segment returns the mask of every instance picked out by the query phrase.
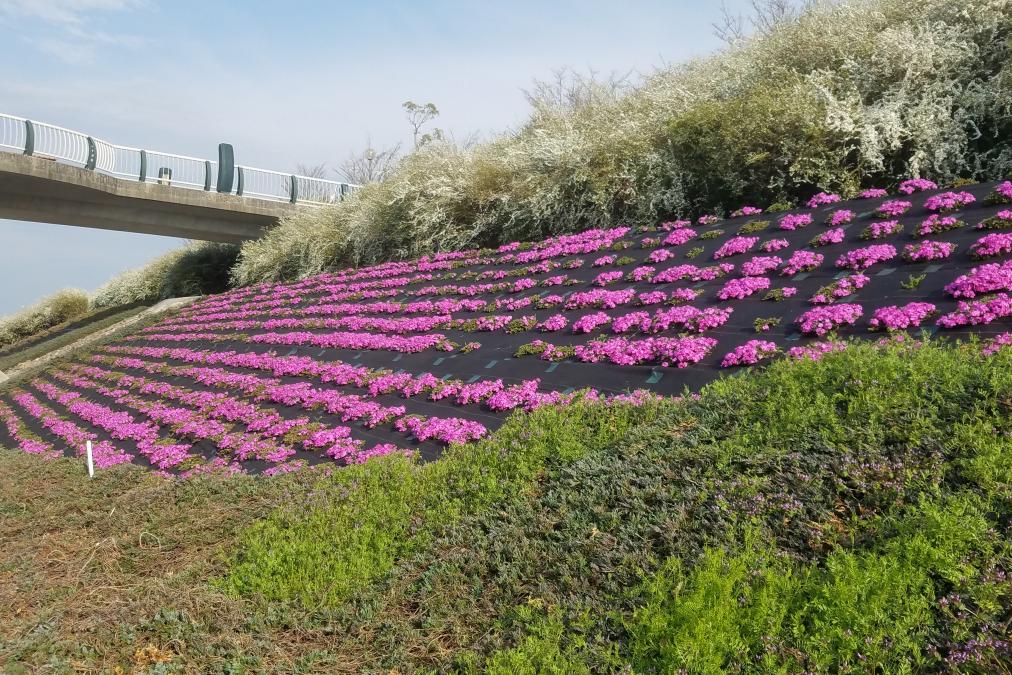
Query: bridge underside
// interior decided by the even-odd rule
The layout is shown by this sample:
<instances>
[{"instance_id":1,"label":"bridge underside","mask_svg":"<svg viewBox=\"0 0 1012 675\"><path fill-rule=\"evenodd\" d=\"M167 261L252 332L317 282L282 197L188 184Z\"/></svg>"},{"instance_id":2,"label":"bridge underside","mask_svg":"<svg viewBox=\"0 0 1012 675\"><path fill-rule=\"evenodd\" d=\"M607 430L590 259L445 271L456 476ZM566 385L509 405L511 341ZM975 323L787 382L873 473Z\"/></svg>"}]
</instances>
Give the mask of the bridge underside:
<instances>
[{"instance_id":1,"label":"bridge underside","mask_svg":"<svg viewBox=\"0 0 1012 675\"><path fill-rule=\"evenodd\" d=\"M289 204L150 183L132 183L39 157L0 153L0 219L7 219L58 224L231 243L238 243L257 238L283 216L292 213L296 207Z\"/></svg>"}]
</instances>

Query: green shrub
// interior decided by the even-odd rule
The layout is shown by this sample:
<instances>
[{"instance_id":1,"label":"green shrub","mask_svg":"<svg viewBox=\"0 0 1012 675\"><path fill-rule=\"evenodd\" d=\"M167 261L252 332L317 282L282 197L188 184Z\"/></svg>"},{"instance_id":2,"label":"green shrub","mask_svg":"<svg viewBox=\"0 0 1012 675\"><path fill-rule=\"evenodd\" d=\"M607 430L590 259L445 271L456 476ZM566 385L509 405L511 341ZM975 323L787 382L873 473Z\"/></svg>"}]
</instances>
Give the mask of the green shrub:
<instances>
[{"instance_id":1,"label":"green shrub","mask_svg":"<svg viewBox=\"0 0 1012 675\"><path fill-rule=\"evenodd\" d=\"M66 289L49 296L17 313L0 319L0 348L6 347L58 325L80 317L88 311L89 303L87 293L77 289Z\"/></svg>"},{"instance_id":2,"label":"green shrub","mask_svg":"<svg viewBox=\"0 0 1012 675\"><path fill-rule=\"evenodd\" d=\"M92 307L101 308L132 304L138 302L155 302L166 298L216 293L227 289L230 271L236 262L240 250L236 245L207 242L192 242L179 249L160 256L143 267L126 271L108 282L91 295Z\"/></svg>"}]
</instances>

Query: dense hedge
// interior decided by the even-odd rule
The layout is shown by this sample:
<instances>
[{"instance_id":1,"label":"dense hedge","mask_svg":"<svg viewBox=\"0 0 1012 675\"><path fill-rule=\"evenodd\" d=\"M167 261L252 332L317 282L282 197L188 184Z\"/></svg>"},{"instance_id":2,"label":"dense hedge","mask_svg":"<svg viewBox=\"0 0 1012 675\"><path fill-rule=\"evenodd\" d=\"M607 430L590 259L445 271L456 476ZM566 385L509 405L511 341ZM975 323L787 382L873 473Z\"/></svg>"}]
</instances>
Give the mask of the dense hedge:
<instances>
[{"instance_id":1,"label":"dense hedge","mask_svg":"<svg viewBox=\"0 0 1012 675\"><path fill-rule=\"evenodd\" d=\"M83 291L76 289L64 289L15 314L0 318L0 350L56 326L84 315L89 309L88 295Z\"/></svg>"},{"instance_id":2,"label":"dense hedge","mask_svg":"<svg viewBox=\"0 0 1012 675\"><path fill-rule=\"evenodd\" d=\"M861 186L893 187L902 178L921 175L945 184L958 178L981 180L1007 175L1012 169L1012 4L1007 0L926 0L846 0L840 3L820 3L798 20L726 52L658 72L625 97L591 96L592 103L571 109L540 101L528 123L517 133L468 149L432 142L407 157L384 183L370 185L336 208L296 215L260 240L246 244L231 277L239 285L311 275L338 266L516 240L535 240L551 234L616 223L652 223L672 215L730 211L746 203L796 202L821 189L851 194Z\"/></svg>"},{"instance_id":3,"label":"dense hedge","mask_svg":"<svg viewBox=\"0 0 1012 675\"><path fill-rule=\"evenodd\" d=\"M316 485L316 502L292 504L249 531L225 584L235 592L278 601L290 600L309 611L293 624L324 626L334 634L334 653L369 670L457 669L506 673L651 672L904 672L919 671L1006 672L1012 653L1006 634L1012 618L1012 417L1012 351L982 358L977 347L908 343L860 344L816 362L779 362L763 372L724 378L692 397L640 410L582 407L570 414L548 411L516 420L499 436L420 470L390 472L392 459L378 461ZM361 540L356 528L394 535Z\"/></svg>"}]
</instances>

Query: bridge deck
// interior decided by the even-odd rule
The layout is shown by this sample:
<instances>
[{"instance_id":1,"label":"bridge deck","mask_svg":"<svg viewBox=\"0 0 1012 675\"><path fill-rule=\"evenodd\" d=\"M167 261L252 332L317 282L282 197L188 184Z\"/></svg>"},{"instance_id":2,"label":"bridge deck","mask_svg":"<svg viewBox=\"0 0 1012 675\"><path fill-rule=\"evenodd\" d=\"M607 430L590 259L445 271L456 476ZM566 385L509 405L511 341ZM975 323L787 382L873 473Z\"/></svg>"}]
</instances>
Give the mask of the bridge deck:
<instances>
[{"instance_id":1,"label":"bridge deck","mask_svg":"<svg viewBox=\"0 0 1012 675\"><path fill-rule=\"evenodd\" d=\"M0 152L0 219L8 219L59 224L232 243L238 243L257 238L282 217L302 207L282 202L174 187L167 185L126 181L42 157Z\"/></svg>"}]
</instances>

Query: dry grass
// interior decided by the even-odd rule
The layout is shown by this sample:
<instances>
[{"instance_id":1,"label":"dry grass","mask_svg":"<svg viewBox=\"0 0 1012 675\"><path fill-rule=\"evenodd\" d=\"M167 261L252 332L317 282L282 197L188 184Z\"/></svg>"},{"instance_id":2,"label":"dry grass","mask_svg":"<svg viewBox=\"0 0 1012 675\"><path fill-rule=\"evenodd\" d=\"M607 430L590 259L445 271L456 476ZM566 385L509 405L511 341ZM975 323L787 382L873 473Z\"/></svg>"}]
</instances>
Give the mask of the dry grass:
<instances>
[{"instance_id":1,"label":"dry grass","mask_svg":"<svg viewBox=\"0 0 1012 675\"><path fill-rule=\"evenodd\" d=\"M315 656L328 646L325 634L284 627L285 621L262 622L264 607L230 598L216 589L211 581L223 572L226 552L240 530L308 487L302 478L266 481L249 478L211 478L185 482L164 480L137 466L119 467L101 472L94 480L87 480L80 460L41 461L37 458L0 448L0 542L0 603L4 616L0 624L0 668L6 672L139 672L160 663L185 672L205 672L243 663L256 671L286 672L298 667L313 671L355 670L353 664L340 664Z\"/></svg>"}]
</instances>

